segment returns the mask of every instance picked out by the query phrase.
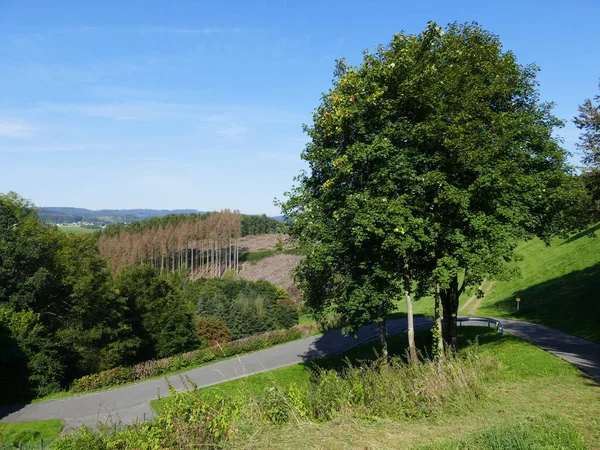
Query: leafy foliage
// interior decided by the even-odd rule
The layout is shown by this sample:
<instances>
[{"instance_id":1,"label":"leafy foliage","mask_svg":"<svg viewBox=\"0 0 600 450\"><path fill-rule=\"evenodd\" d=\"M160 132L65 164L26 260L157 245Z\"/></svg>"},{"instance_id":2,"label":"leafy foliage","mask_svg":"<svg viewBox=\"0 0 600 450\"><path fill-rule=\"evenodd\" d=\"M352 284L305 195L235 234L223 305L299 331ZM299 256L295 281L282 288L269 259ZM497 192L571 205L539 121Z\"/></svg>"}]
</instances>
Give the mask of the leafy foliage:
<instances>
[{"instance_id":1,"label":"leafy foliage","mask_svg":"<svg viewBox=\"0 0 600 450\"><path fill-rule=\"evenodd\" d=\"M69 356L73 361L78 374L94 372L107 369L134 359L141 340L135 336L126 316L127 308L126 300L112 288L112 279L105 262L99 254L93 237L86 235L64 234L63 244L57 253L62 287L68 292L60 304L54 305L55 312L59 317L60 328L56 332L56 337L62 344L70 349Z\"/></svg>"},{"instance_id":2,"label":"leafy foliage","mask_svg":"<svg viewBox=\"0 0 600 450\"><path fill-rule=\"evenodd\" d=\"M101 372L84 376L73 381L71 388L72 393L86 392L127 383L134 381L138 381L192 368L210 362L266 348L301 338L314 330L305 328L296 327L285 330L276 330L244 338L236 341L228 342L170 357L145 361L129 367L118 367Z\"/></svg>"},{"instance_id":3,"label":"leafy foliage","mask_svg":"<svg viewBox=\"0 0 600 450\"><path fill-rule=\"evenodd\" d=\"M0 365L2 369L0 377L0 389L3 401L16 401L29 396L31 392L42 396L58 390L64 375L64 368L58 357L58 350L45 327L41 322L39 315L29 310L16 311L12 308L0 305Z\"/></svg>"},{"instance_id":4,"label":"leafy foliage","mask_svg":"<svg viewBox=\"0 0 600 450\"><path fill-rule=\"evenodd\" d=\"M193 330L193 305L183 299L182 288L182 279L177 275L160 275L157 269L150 265L137 265L125 268L115 279L116 292L127 300L128 317L135 334L141 339L142 344L136 356L136 360L141 360L169 356L196 348L200 343Z\"/></svg>"},{"instance_id":5,"label":"leafy foliage","mask_svg":"<svg viewBox=\"0 0 600 450\"><path fill-rule=\"evenodd\" d=\"M35 308L39 305L46 305L50 303L56 298L55 251L61 238L55 227L47 226L40 221L32 204L20 197L13 191L5 195L0 194L0 302L20 308L30 307Z\"/></svg>"},{"instance_id":6,"label":"leafy foliage","mask_svg":"<svg viewBox=\"0 0 600 450\"><path fill-rule=\"evenodd\" d=\"M210 345L221 344L229 342L231 339L231 332L224 321L214 316L200 316L195 319L195 326L196 334Z\"/></svg>"},{"instance_id":7,"label":"leafy foliage","mask_svg":"<svg viewBox=\"0 0 600 450\"><path fill-rule=\"evenodd\" d=\"M579 115L574 118L574 122L579 129L583 131L579 139L578 147L583 153L583 162L591 167L600 168L600 95L596 95L593 100L587 98L583 104L579 106Z\"/></svg>"},{"instance_id":8,"label":"leafy foliage","mask_svg":"<svg viewBox=\"0 0 600 450\"><path fill-rule=\"evenodd\" d=\"M341 60L336 67L334 86L324 95L307 132L311 140L301 156L308 162L310 171L297 176L298 185L282 206L290 223L290 233L309 251L297 274L308 304L321 316L335 310L351 330L365 323L383 320L403 289L407 291L418 281L420 295L430 292L438 282L443 305L446 342L455 346L458 299L466 287L480 283L482 279L508 277L507 262L513 259L516 243L536 235L544 238L584 221L585 194L566 163L566 153L552 136L553 128L563 124L551 113L552 105L539 102L536 79L537 67L520 65L512 53L503 51L499 38L475 24L450 24L445 31L432 22L420 35L396 34L390 44L365 55L361 67L351 67Z\"/></svg>"},{"instance_id":9,"label":"leafy foliage","mask_svg":"<svg viewBox=\"0 0 600 450\"><path fill-rule=\"evenodd\" d=\"M224 322L230 330L233 339L238 339L255 334L278 328L287 328L298 323L298 315L297 308L289 299L289 295L285 289L263 280L256 281L229 278L201 279L186 285L184 296L189 301L197 305L197 315L202 316L215 316Z\"/></svg>"},{"instance_id":10,"label":"leafy foliage","mask_svg":"<svg viewBox=\"0 0 600 450\"><path fill-rule=\"evenodd\" d=\"M85 427L76 432L61 439L53 444L53 448L59 450L78 450L83 448L91 450L125 449L138 448L162 450L168 448L188 448L211 447L220 448L220 444L228 438L233 429L233 424L240 414L240 406L234 402L226 401L218 396L206 402L198 402L191 396L178 396L154 420L128 427L122 431L112 431L108 428L102 428L98 431L93 431Z\"/></svg>"}]
</instances>

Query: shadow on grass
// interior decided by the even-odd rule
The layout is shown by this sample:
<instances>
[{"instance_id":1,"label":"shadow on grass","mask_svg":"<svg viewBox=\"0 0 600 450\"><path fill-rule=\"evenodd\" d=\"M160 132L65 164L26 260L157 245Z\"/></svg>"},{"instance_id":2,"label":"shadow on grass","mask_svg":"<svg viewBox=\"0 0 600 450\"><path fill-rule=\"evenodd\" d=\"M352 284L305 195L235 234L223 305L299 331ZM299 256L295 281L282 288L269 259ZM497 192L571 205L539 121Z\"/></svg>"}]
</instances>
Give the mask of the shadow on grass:
<instances>
[{"instance_id":1,"label":"shadow on grass","mask_svg":"<svg viewBox=\"0 0 600 450\"><path fill-rule=\"evenodd\" d=\"M600 230L600 223L599 223L594 226L574 235L567 239L559 245L563 245L571 243L579 239L584 237L593 238L598 238L598 236L594 233L599 230Z\"/></svg>"},{"instance_id":2,"label":"shadow on grass","mask_svg":"<svg viewBox=\"0 0 600 450\"><path fill-rule=\"evenodd\" d=\"M313 370L334 370L341 371L350 364L357 365L367 361L376 360L381 354L381 343L377 340L354 347L343 353L318 358L302 363L306 367ZM459 349L467 347L476 341L483 345L501 340L500 334L493 328L468 326L470 327L460 327L458 331L458 345ZM415 340L418 352L424 357L428 357L431 353L433 342L432 334L428 325L431 323L428 318L420 317L415 320L416 325L424 324L415 331ZM401 332L388 337L388 350L390 356L407 359L408 345L407 332ZM314 345L319 346L319 339Z\"/></svg>"},{"instance_id":3,"label":"shadow on grass","mask_svg":"<svg viewBox=\"0 0 600 450\"><path fill-rule=\"evenodd\" d=\"M600 263L582 270L572 272L561 277L547 281L523 290L515 291L508 297L500 301L496 307L507 315L552 326L596 342L600 342ZM515 297L521 297L520 312L515 310Z\"/></svg>"}]
</instances>

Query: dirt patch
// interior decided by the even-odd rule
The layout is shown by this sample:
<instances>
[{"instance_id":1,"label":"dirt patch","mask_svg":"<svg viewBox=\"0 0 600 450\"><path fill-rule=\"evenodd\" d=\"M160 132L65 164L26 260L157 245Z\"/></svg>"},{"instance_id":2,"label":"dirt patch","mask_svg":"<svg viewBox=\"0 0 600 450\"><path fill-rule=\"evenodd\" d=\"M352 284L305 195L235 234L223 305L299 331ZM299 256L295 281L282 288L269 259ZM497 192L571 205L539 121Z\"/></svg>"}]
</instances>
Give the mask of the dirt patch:
<instances>
[{"instance_id":1,"label":"dirt patch","mask_svg":"<svg viewBox=\"0 0 600 450\"><path fill-rule=\"evenodd\" d=\"M303 258L301 255L285 254L280 254L259 260L256 264L243 263L238 277L250 280L265 280L284 287L289 292L291 297L295 300L299 300L299 292L292 279L292 272Z\"/></svg>"}]
</instances>

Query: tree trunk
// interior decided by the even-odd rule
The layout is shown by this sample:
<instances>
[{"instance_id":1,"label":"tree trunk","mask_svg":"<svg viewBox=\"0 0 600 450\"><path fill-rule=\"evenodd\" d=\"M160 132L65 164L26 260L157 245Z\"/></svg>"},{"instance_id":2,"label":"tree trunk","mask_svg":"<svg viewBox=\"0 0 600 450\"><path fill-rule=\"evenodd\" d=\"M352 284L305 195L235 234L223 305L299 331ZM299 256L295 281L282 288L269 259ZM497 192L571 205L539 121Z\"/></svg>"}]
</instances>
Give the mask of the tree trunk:
<instances>
[{"instance_id":1,"label":"tree trunk","mask_svg":"<svg viewBox=\"0 0 600 450\"><path fill-rule=\"evenodd\" d=\"M407 303L408 327L407 333L408 335L409 352L410 360L414 363L417 359L416 348L414 334L414 322L411 293L411 288L410 279L407 270L404 275L404 285L405 295Z\"/></svg>"},{"instance_id":2,"label":"tree trunk","mask_svg":"<svg viewBox=\"0 0 600 450\"><path fill-rule=\"evenodd\" d=\"M438 357L443 356L444 346L443 332L442 325L442 321L440 313L440 284L439 280L436 280L435 296L434 311L434 338L437 341L433 343L434 347L434 354Z\"/></svg>"},{"instance_id":3,"label":"tree trunk","mask_svg":"<svg viewBox=\"0 0 600 450\"><path fill-rule=\"evenodd\" d=\"M387 337L386 320L384 319L378 324L379 328L380 339L382 350L382 358L387 362L389 355L387 341Z\"/></svg>"},{"instance_id":4,"label":"tree trunk","mask_svg":"<svg viewBox=\"0 0 600 450\"><path fill-rule=\"evenodd\" d=\"M457 318L459 299L461 291L458 287L458 277L456 276L451 282L449 288L440 290L440 297L442 302L444 323L443 336L445 342L452 350L456 351L457 347Z\"/></svg>"}]
</instances>

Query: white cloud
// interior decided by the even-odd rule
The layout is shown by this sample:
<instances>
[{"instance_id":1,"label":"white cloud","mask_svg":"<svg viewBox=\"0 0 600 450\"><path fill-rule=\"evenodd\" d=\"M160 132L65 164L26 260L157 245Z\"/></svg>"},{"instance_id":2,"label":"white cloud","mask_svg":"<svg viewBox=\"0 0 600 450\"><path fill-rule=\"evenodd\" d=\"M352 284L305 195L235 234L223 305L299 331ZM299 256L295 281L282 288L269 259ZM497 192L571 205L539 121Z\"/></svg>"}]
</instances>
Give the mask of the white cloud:
<instances>
[{"instance_id":1,"label":"white cloud","mask_svg":"<svg viewBox=\"0 0 600 450\"><path fill-rule=\"evenodd\" d=\"M41 104L38 110L44 112L51 112L63 114L74 114L92 117L98 117L116 120L131 121L150 121L159 119L189 116L198 113L198 108L192 105L161 103L150 103L116 104L103 104L89 105L67 104Z\"/></svg>"},{"instance_id":2,"label":"white cloud","mask_svg":"<svg viewBox=\"0 0 600 450\"><path fill-rule=\"evenodd\" d=\"M0 121L0 136L14 138L27 138L33 136L35 132L35 128L21 122L5 121Z\"/></svg>"},{"instance_id":3,"label":"white cloud","mask_svg":"<svg viewBox=\"0 0 600 450\"><path fill-rule=\"evenodd\" d=\"M63 145L58 144L54 145L14 146L0 146L0 153L27 153L50 152L54 152L73 151L77 152L88 151L105 151L115 149L114 145L108 144L101 144L79 145L67 144Z\"/></svg>"}]
</instances>

